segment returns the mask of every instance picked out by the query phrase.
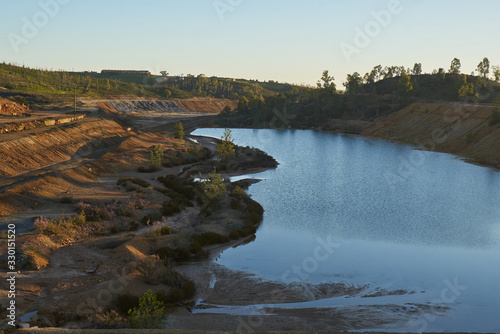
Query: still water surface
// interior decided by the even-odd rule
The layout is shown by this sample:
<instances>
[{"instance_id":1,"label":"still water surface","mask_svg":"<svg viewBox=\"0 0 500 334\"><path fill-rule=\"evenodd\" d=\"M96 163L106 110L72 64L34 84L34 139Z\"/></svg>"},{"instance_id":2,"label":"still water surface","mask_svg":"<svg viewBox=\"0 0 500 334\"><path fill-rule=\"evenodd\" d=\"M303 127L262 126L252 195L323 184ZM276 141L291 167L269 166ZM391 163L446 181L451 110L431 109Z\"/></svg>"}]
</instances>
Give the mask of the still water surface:
<instances>
[{"instance_id":1,"label":"still water surface","mask_svg":"<svg viewBox=\"0 0 500 334\"><path fill-rule=\"evenodd\" d=\"M369 284L374 288L415 290L418 294L398 297L400 303L414 302L440 304L452 308L444 317L415 318L399 330L418 331L425 321L426 330L500 332L500 173L496 170L466 163L451 155L439 153L418 151L408 146L375 139L305 130L267 130L233 129L235 144L256 147L273 156L280 164L277 169L251 175L264 181L251 186L249 192L265 209L264 220L253 243L225 251L217 261L224 266L253 273L265 279L288 282L344 282L356 284ZM224 129L198 129L193 134L220 138ZM329 305L342 305L340 300L328 300Z\"/></svg>"}]
</instances>

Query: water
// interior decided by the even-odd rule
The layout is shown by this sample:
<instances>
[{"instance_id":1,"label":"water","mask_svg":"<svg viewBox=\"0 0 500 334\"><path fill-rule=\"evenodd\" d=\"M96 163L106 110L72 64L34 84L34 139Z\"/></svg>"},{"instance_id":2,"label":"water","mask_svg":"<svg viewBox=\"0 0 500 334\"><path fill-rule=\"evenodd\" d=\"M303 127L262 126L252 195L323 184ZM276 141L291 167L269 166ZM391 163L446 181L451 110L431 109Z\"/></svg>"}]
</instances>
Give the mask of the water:
<instances>
[{"instance_id":1,"label":"water","mask_svg":"<svg viewBox=\"0 0 500 334\"><path fill-rule=\"evenodd\" d=\"M451 308L445 317L412 319L403 330L418 331L423 321L427 330L494 332L500 331L500 232L500 173L496 170L466 163L451 155L439 153L418 151L411 147L381 140L321 132L294 130L266 130L234 129L233 136L238 145L258 147L271 155L281 164L277 169L253 175L265 180L250 187L250 195L265 208L264 220L253 243L225 251L217 262L232 269L248 271L266 279L285 282L297 281L314 282L342 282L364 284L389 290L401 289L414 290L419 294L398 297L402 304L417 297L422 303L440 304ZM224 129L198 129L194 134L221 138ZM338 305L338 301L326 300L316 305ZM383 297L371 301L384 303Z\"/></svg>"}]
</instances>

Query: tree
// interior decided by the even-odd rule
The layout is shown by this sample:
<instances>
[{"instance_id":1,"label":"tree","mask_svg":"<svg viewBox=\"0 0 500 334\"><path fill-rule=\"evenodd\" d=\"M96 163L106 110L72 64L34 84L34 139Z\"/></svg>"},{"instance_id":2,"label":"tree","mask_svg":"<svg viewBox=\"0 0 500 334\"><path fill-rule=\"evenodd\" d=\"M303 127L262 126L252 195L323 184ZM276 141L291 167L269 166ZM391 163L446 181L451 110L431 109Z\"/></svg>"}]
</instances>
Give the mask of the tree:
<instances>
[{"instance_id":1,"label":"tree","mask_svg":"<svg viewBox=\"0 0 500 334\"><path fill-rule=\"evenodd\" d=\"M384 73L382 65L377 65L372 69L371 74L377 81L382 79L384 75Z\"/></svg>"},{"instance_id":2,"label":"tree","mask_svg":"<svg viewBox=\"0 0 500 334\"><path fill-rule=\"evenodd\" d=\"M412 73L414 75L421 75L422 73L422 64L420 63L415 63L413 68Z\"/></svg>"},{"instance_id":3,"label":"tree","mask_svg":"<svg viewBox=\"0 0 500 334\"><path fill-rule=\"evenodd\" d=\"M332 93L332 94L336 92L336 86L334 82L334 78L333 76L329 76L329 70L324 70L321 79L317 83L318 88L323 89L325 92Z\"/></svg>"},{"instance_id":4,"label":"tree","mask_svg":"<svg viewBox=\"0 0 500 334\"><path fill-rule=\"evenodd\" d=\"M163 76L162 77L166 78L167 77L169 73L166 71L162 71L159 73Z\"/></svg>"},{"instance_id":5,"label":"tree","mask_svg":"<svg viewBox=\"0 0 500 334\"><path fill-rule=\"evenodd\" d=\"M495 79L496 82L500 81L500 66L497 65L492 67L493 73L493 75Z\"/></svg>"},{"instance_id":6,"label":"tree","mask_svg":"<svg viewBox=\"0 0 500 334\"><path fill-rule=\"evenodd\" d=\"M397 67L395 66L386 66L384 70L384 79L386 79L394 77L396 73L397 69Z\"/></svg>"},{"instance_id":7,"label":"tree","mask_svg":"<svg viewBox=\"0 0 500 334\"><path fill-rule=\"evenodd\" d=\"M243 96L242 95L239 99L238 108L239 111L247 111L249 109L248 104L249 106L249 101L247 97Z\"/></svg>"},{"instance_id":8,"label":"tree","mask_svg":"<svg viewBox=\"0 0 500 334\"><path fill-rule=\"evenodd\" d=\"M150 156L151 164L155 167L160 167L162 164L164 153L162 148L160 145L156 144L150 150Z\"/></svg>"},{"instance_id":9,"label":"tree","mask_svg":"<svg viewBox=\"0 0 500 334\"><path fill-rule=\"evenodd\" d=\"M346 81L344 84L345 88L348 93L355 93L359 91L363 84L363 79L358 72L356 72L351 75L352 74L348 74L347 77Z\"/></svg>"},{"instance_id":10,"label":"tree","mask_svg":"<svg viewBox=\"0 0 500 334\"><path fill-rule=\"evenodd\" d=\"M132 327L137 328L154 328L159 329L163 327L164 308L164 304L162 301L158 301L156 294L149 290L139 299L139 306L129 310L130 320Z\"/></svg>"},{"instance_id":11,"label":"tree","mask_svg":"<svg viewBox=\"0 0 500 334\"><path fill-rule=\"evenodd\" d=\"M217 155L224 161L228 161L229 160L235 156L235 148L234 141L231 134L232 132L231 130L226 128L222 137L221 138L221 142L217 145L216 150Z\"/></svg>"},{"instance_id":12,"label":"tree","mask_svg":"<svg viewBox=\"0 0 500 334\"><path fill-rule=\"evenodd\" d=\"M182 140L184 139L185 133L184 131L182 122L178 122L175 126L174 131L174 138Z\"/></svg>"},{"instance_id":13,"label":"tree","mask_svg":"<svg viewBox=\"0 0 500 334\"><path fill-rule=\"evenodd\" d=\"M464 100L468 97L470 96L474 96L475 91L473 83L465 83L459 88L458 95L460 99Z\"/></svg>"},{"instance_id":14,"label":"tree","mask_svg":"<svg viewBox=\"0 0 500 334\"><path fill-rule=\"evenodd\" d=\"M407 73L403 72L399 80L398 81L398 90L401 96L404 97L408 97L410 92L413 90L413 86L411 82L411 78Z\"/></svg>"},{"instance_id":15,"label":"tree","mask_svg":"<svg viewBox=\"0 0 500 334\"><path fill-rule=\"evenodd\" d=\"M439 68L438 72L437 73L439 79L443 81L446 79L446 73L444 69L445 68Z\"/></svg>"},{"instance_id":16,"label":"tree","mask_svg":"<svg viewBox=\"0 0 500 334\"><path fill-rule=\"evenodd\" d=\"M458 58L454 58L451 63L449 73L452 74L456 74L456 75L460 74L461 64L460 60Z\"/></svg>"},{"instance_id":17,"label":"tree","mask_svg":"<svg viewBox=\"0 0 500 334\"><path fill-rule=\"evenodd\" d=\"M490 70L490 63L489 59L485 57L478 65L477 67L477 71L485 78L487 78L488 75Z\"/></svg>"},{"instance_id":18,"label":"tree","mask_svg":"<svg viewBox=\"0 0 500 334\"><path fill-rule=\"evenodd\" d=\"M221 197L227 190L225 186L224 181L221 175L216 172L215 166L213 172L208 174L208 180L203 181L203 185L204 191L207 197L211 200L217 199Z\"/></svg>"}]
</instances>

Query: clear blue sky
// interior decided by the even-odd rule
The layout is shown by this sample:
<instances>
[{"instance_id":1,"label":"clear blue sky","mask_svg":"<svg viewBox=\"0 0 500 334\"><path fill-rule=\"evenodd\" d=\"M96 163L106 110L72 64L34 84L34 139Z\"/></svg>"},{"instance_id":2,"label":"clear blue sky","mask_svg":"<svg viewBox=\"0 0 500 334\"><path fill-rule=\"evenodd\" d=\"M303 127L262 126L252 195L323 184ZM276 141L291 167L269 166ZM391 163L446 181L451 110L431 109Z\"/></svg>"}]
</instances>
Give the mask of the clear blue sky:
<instances>
[{"instance_id":1,"label":"clear blue sky","mask_svg":"<svg viewBox=\"0 0 500 334\"><path fill-rule=\"evenodd\" d=\"M453 57L461 59L463 72L470 74L484 57L488 57L493 65L500 64L500 44L496 35L500 29L500 0L457 1L445 0L251 0L40 0L3 1L0 25L0 61L12 62L32 67L72 70L133 69L147 69L156 74L165 69L171 74L198 74L299 83L314 84L326 68L335 76L337 85L341 86L347 74L357 71L363 74L376 65L401 65L412 67L415 62L422 62L424 73L440 67L448 68ZM357 46L354 42L359 27L364 32L367 26L373 29L369 44L358 49L348 62L340 45ZM378 12L400 2L385 27L377 23L371 12ZM49 3L62 2L52 17L44 14L43 3ZM36 33L23 34L23 25L37 20L39 27ZM15 35L26 39L19 42L17 53L11 42ZM225 6L218 10L215 5Z\"/></svg>"}]
</instances>

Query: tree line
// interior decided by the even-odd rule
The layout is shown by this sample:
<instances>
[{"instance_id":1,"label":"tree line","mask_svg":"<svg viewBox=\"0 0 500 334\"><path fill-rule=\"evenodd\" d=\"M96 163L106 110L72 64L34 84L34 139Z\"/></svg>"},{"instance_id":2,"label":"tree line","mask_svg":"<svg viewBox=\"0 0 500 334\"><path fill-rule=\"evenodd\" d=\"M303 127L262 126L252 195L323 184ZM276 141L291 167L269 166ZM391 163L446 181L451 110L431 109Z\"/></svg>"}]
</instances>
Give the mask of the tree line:
<instances>
[{"instance_id":1,"label":"tree line","mask_svg":"<svg viewBox=\"0 0 500 334\"><path fill-rule=\"evenodd\" d=\"M378 65L363 76L357 72L348 74L344 83L344 90L337 89L334 77L325 69L315 87L305 86L295 86L287 92L267 97L252 95L240 96L237 114L226 111L221 117L221 122L230 125L231 120L238 124L252 126L320 126L332 118L349 119L372 119L399 109L416 100L430 100L484 102L494 102L499 95L500 87L496 82L500 81L500 66L491 66L487 57L480 61L476 69L477 74L466 75L461 73L462 66L459 58L454 58L451 62L448 70L441 68L429 73L423 73L422 63L415 63L412 68L401 66L386 66ZM488 79L491 72L495 82Z\"/></svg>"}]
</instances>

